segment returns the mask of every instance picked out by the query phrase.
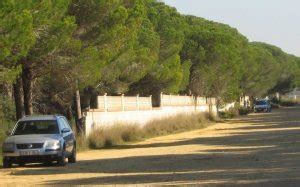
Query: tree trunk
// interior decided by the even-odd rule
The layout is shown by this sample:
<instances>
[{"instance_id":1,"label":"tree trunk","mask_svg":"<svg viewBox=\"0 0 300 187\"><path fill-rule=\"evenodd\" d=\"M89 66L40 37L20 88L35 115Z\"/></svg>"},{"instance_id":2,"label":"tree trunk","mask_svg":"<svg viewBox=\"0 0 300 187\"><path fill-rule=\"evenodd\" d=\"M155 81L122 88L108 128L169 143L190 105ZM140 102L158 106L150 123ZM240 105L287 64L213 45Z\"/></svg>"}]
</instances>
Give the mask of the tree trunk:
<instances>
[{"instance_id":1,"label":"tree trunk","mask_svg":"<svg viewBox=\"0 0 300 187\"><path fill-rule=\"evenodd\" d=\"M22 74L23 85L24 97L24 102L25 114L28 115L32 115L33 113L33 104L32 106L33 98L33 73L31 67L27 66L24 66Z\"/></svg>"},{"instance_id":2,"label":"tree trunk","mask_svg":"<svg viewBox=\"0 0 300 187\"><path fill-rule=\"evenodd\" d=\"M23 87L22 80L23 79L19 78L15 81L17 82L13 85L13 91L15 103L16 113L16 119L18 120L22 118L25 114L24 112L24 108L23 91Z\"/></svg>"},{"instance_id":3,"label":"tree trunk","mask_svg":"<svg viewBox=\"0 0 300 187\"><path fill-rule=\"evenodd\" d=\"M76 123L76 127L77 133L82 133L84 132L83 123L81 108L80 98L80 94L79 90L76 90L75 94L74 103L75 101L75 106L76 118L75 116Z\"/></svg>"}]
</instances>

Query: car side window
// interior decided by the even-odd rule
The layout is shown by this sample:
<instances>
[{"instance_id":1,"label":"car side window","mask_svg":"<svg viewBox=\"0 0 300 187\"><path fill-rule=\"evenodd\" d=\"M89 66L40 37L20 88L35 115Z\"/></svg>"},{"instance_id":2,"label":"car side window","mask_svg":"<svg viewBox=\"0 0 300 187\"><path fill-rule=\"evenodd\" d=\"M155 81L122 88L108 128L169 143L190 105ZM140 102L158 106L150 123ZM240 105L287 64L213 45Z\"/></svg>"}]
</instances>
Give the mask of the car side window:
<instances>
[{"instance_id":1,"label":"car side window","mask_svg":"<svg viewBox=\"0 0 300 187\"><path fill-rule=\"evenodd\" d=\"M61 118L59 118L58 121L60 128L60 130L64 130L62 129L66 128L66 126L64 120Z\"/></svg>"},{"instance_id":2,"label":"car side window","mask_svg":"<svg viewBox=\"0 0 300 187\"><path fill-rule=\"evenodd\" d=\"M71 129L69 124L67 120L64 118L60 118L63 120L65 126L66 127L64 128Z\"/></svg>"}]
</instances>

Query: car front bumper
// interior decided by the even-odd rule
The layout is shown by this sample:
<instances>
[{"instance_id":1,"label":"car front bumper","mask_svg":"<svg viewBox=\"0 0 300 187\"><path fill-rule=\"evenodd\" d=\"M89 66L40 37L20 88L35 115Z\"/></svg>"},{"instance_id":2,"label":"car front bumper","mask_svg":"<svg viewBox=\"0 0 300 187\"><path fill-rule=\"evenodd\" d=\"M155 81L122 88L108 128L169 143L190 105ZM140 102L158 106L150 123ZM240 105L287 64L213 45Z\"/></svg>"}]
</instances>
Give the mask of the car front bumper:
<instances>
[{"instance_id":1,"label":"car front bumper","mask_svg":"<svg viewBox=\"0 0 300 187\"><path fill-rule=\"evenodd\" d=\"M268 108L254 108L254 111L258 112L262 112L267 111L270 109Z\"/></svg>"},{"instance_id":2,"label":"car front bumper","mask_svg":"<svg viewBox=\"0 0 300 187\"><path fill-rule=\"evenodd\" d=\"M3 158L8 159L15 163L17 163L21 161L24 162L32 163L48 161L57 159L58 157L62 156L62 151L60 150L39 149L27 149L25 150L16 150L8 152L9 151L4 151L2 155L3 155Z\"/></svg>"},{"instance_id":3,"label":"car front bumper","mask_svg":"<svg viewBox=\"0 0 300 187\"><path fill-rule=\"evenodd\" d=\"M17 164L20 163L34 163L51 162L56 160L60 157L57 155L33 155L31 156L25 156L9 157L8 156L4 157L4 158L12 162L13 163Z\"/></svg>"}]
</instances>

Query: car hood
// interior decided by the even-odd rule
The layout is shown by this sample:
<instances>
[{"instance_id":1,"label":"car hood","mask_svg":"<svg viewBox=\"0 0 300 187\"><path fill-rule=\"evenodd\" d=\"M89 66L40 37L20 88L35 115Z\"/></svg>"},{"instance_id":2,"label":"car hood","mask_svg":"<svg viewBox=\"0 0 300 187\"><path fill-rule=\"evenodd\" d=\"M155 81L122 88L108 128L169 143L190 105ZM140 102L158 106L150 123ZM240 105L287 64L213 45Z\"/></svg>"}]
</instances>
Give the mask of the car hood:
<instances>
[{"instance_id":1,"label":"car hood","mask_svg":"<svg viewBox=\"0 0 300 187\"><path fill-rule=\"evenodd\" d=\"M6 139L5 143L12 143L19 144L26 143L44 143L45 141L58 140L61 138L61 135L57 134L45 134L39 135L32 134L28 135L15 135L11 136Z\"/></svg>"}]
</instances>

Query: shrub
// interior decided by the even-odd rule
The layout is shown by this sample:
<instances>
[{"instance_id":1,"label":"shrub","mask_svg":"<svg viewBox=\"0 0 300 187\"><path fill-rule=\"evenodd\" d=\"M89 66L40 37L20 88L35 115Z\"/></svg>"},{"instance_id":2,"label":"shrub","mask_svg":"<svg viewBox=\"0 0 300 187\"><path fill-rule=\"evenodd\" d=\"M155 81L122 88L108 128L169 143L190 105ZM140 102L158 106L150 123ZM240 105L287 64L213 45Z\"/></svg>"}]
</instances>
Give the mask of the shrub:
<instances>
[{"instance_id":1,"label":"shrub","mask_svg":"<svg viewBox=\"0 0 300 187\"><path fill-rule=\"evenodd\" d=\"M239 113L239 115L248 115L250 112L251 111L247 108L242 107L238 109Z\"/></svg>"},{"instance_id":2,"label":"shrub","mask_svg":"<svg viewBox=\"0 0 300 187\"><path fill-rule=\"evenodd\" d=\"M275 104L280 104L280 100L275 97L271 99L271 102Z\"/></svg>"},{"instance_id":3,"label":"shrub","mask_svg":"<svg viewBox=\"0 0 300 187\"><path fill-rule=\"evenodd\" d=\"M290 99L284 99L278 100L277 98L273 98L272 101L272 108L279 108L279 106L283 106L288 107L297 105L298 103L297 101Z\"/></svg>"},{"instance_id":4,"label":"shrub","mask_svg":"<svg viewBox=\"0 0 300 187\"><path fill-rule=\"evenodd\" d=\"M12 122L16 121L15 114L15 107L14 102L11 98L2 96L0 96L0 119L5 120L7 122Z\"/></svg>"},{"instance_id":5,"label":"shrub","mask_svg":"<svg viewBox=\"0 0 300 187\"><path fill-rule=\"evenodd\" d=\"M12 99L8 97L0 95L0 165L2 165L2 144L6 137L6 131L11 129L14 125L16 120L15 117L15 112L14 103Z\"/></svg>"},{"instance_id":6,"label":"shrub","mask_svg":"<svg viewBox=\"0 0 300 187\"><path fill-rule=\"evenodd\" d=\"M116 124L115 126L104 128L99 128L95 130L89 135L88 139L88 143L89 147L93 149L106 147L110 147L122 144L126 142L137 141L141 139L140 131L141 131L139 127L136 125L134 125Z\"/></svg>"},{"instance_id":7,"label":"shrub","mask_svg":"<svg viewBox=\"0 0 300 187\"><path fill-rule=\"evenodd\" d=\"M271 103L271 107L272 109L276 109L280 108L280 104L275 103Z\"/></svg>"},{"instance_id":8,"label":"shrub","mask_svg":"<svg viewBox=\"0 0 300 187\"><path fill-rule=\"evenodd\" d=\"M236 108L230 108L230 109L223 112L220 112L219 116L224 119L229 119L239 116L239 110Z\"/></svg>"},{"instance_id":9,"label":"shrub","mask_svg":"<svg viewBox=\"0 0 300 187\"><path fill-rule=\"evenodd\" d=\"M143 128L144 133L143 131L144 136L148 137L165 135L182 131L194 129L200 127L205 123L208 121L208 120L205 115L201 114L193 115L187 115L181 114L183 115L178 115L174 117L167 118L162 120L155 120L149 123Z\"/></svg>"},{"instance_id":10,"label":"shrub","mask_svg":"<svg viewBox=\"0 0 300 187\"><path fill-rule=\"evenodd\" d=\"M147 138L165 135L181 132L189 130L201 128L205 127L215 118L209 114L203 114L185 115L181 114L183 115L179 115L161 120L154 120L150 122L143 127L133 124L116 124L111 127L103 128L99 128L93 131L89 136L87 140L89 147L93 149L106 148L121 145L130 142L139 141Z\"/></svg>"},{"instance_id":11,"label":"shrub","mask_svg":"<svg viewBox=\"0 0 300 187\"><path fill-rule=\"evenodd\" d=\"M280 101L280 105L282 106L289 107L297 105L297 102L293 101L289 101L287 100L285 101Z\"/></svg>"}]
</instances>

